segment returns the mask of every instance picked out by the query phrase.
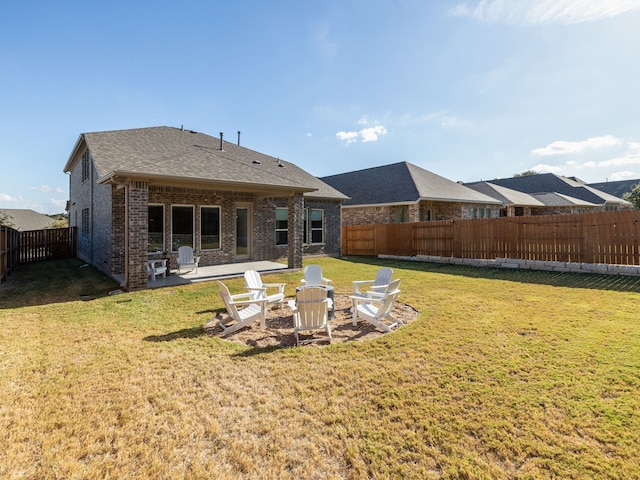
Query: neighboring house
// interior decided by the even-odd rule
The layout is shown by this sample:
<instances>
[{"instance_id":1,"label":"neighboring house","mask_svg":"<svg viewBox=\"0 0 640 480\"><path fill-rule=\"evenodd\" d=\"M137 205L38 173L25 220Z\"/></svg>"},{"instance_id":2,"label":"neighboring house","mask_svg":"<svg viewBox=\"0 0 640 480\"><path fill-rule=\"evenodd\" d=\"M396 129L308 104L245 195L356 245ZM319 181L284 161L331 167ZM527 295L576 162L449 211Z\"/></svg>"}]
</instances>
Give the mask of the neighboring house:
<instances>
[{"instance_id":1,"label":"neighboring house","mask_svg":"<svg viewBox=\"0 0 640 480\"><path fill-rule=\"evenodd\" d=\"M538 193L530 194L511 189L489 182L476 182L474 183L465 183L466 186L501 201L505 207L501 210L501 216L510 216L553 215L567 213L579 213L587 211L600 210L600 205L589 202L558 193Z\"/></svg>"},{"instance_id":2,"label":"neighboring house","mask_svg":"<svg viewBox=\"0 0 640 480\"><path fill-rule=\"evenodd\" d=\"M494 184L490 182L475 182L463 184L467 187L500 201L504 205L500 212L500 216L525 216L532 215L532 210L538 208L543 208L545 205L538 199L531 195Z\"/></svg>"},{"instance_id":3,"label":"neighboring house","mask_svg":"<svg viewBox=\"0 0 640 480\"><path fill-rule=\"evenodd\" d=\"M614 181L606 182L592 183L588 184L590 187L595 188L601 191L617 197L622 198L627 193L631 193L636 186L640 183L640 179L634 179L632 180Z\"/></svg>"},{"instance_id":4,"label":"neighboring house","mask_svg":"<svg viewBox=\"0 0 640 480\"><path fill-rule=\"evenodd\" d=\"M350 197L342 206L342 222L345 226L362 224L408 222L477 218L490 218L499 216L502 202L407 162L401 162L392 164L324 177L320 179Z\"/></svg>"},{"instance_id":5,"label":"neighboring house","mask_svg":"<svg viewBox=\"0 0 640 480\"><path fill-rule=\"evenodd\" d=\"M347 197L295 165L202 133L170 127L153 127L127 130L86 133L80 135L64 168L70 176L69 225L78 227L78 256L115 278L124 277L123 286L129 290L147 288L147 259L167 255L174 263L179 245L189 245L200 258L200 265L216 265L242 261L286 259L290 268L301 268L303 254L339 255L340 251L340 203Z\"/></svg>"},{"instance_id":6,"label":"neighboring house","mask_svg":"<svg viewBox=\"0 0 640 480\"><path fill-rule=\"evenodd\" d=\"M530 194L544 194L555 193L585 202L583 210L577 205L571 212L596 210L605 211L626 210L632 208L631 203L620 198L592 187L579 179L566 177L550 173L490 180L493 184ZM592 205L596 205L595 209Z\"/></svg>"},{"instance_id":7,"label":"neighboring house","mask_svg":"<svg viewBox=\"0 0 640 480\"><path fill-rule=\"evenodd\" d=\"M24 231L41 230L54 227L56 220L46 215L27 209L0 209L0 217L6 216L6 224L12 228L19 231Z\"/></svg>"}]
</instances>

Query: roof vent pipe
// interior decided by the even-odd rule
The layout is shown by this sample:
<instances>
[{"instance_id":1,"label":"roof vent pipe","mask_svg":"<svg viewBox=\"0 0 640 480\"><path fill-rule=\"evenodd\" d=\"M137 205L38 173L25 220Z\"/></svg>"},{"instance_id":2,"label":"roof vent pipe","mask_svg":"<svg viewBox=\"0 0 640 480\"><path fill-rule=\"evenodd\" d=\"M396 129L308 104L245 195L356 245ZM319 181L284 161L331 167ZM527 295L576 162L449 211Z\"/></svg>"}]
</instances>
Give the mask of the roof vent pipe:
<instances>
[{"instance_id":1,"label":"roof vent pipe","mask_svg":"<svg viewBox=\"0 0 640 480\"><path fill-rule=\"evenodd\" d=\"M220 150L223 151L223 134L224 136L223 132L220 132Z\"/></svg>"},{"instance_id":2,"label":"roof vent pipe","mask_svg":"<svg viewBox=\"0 0 640 480\"><path fill-rule=\"evenodd\" d=\"M241 133L238 129L237 135L238 133L238 141L237 143L239 147L240 145L240 137Z\"/></svg>"}]
</instances>

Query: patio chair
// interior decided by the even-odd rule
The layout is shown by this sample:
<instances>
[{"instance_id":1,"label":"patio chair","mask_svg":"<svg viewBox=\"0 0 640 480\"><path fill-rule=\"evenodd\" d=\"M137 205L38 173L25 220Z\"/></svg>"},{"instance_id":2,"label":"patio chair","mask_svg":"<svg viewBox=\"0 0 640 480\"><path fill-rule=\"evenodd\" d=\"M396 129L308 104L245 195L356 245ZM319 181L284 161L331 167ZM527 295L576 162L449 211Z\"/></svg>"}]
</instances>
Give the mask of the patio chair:
<instances>
[{"instance_id":1,"label":"patio chair","mask_svg":"<svg viewBox=\"0 0 640 480\"><path fill-rule=\"evenodd\" d=\"M177 260L178 266L178 274L181 274L183 269L186 268L191 270L195 270L196 275L198 271L198 265L200 257L193 255L193 248L189 246L181 246L178 250L178 256Z\"/></svg>"},{"instance_id":2,"label":"patio chair","mask_svg":"<svg viewBox=\"0 0 640 480\"><path fill-rule=\"evenodd\" d=\"M371 297L379 296L384 293L384 291L392 280L393 270L387 266L379 269L374 280L365 280L353 281L354 289L354 296ZM359 289L368 285L368 290L362 291Z\"/></svg>"},{"instance_id":3,"label":"patio chair","mask_svg":"<svg viewBox=\"0 0 640 480\"><path fill-rule=\"evenodd\" d=\"M400 293L399 286L401 280L395 280L389 284L385 293L378 298L374 298L355 296L351 296L353 304L353 314L352 325L356 326L359 317L384 332L390 332L396 327L403 323L401 320L394 318L391 312ZM385 323L386 320L391 321L391 323Z\"/></svg>"},{"instance_id":4,"label":"patio chair","mask_svg":"<svg viewBox=\"0 0 640 480\"><path fill-rule=\"evenodd\" d=\"M327 297L327 292L323 287L304 287L297 292L295 302L290 300L289 305L293 309L294 329L294 333L297 346L305 344L327 340L332 343L331 329L328 320L329 300ZM299 331L326 330L327 336L313 338L301 341L299 337Z\"/></svg>"},{"instance_id":5,"label":"patio chair","mask_svg":"<svg viewBox=\"0 0 640 480\"><path fill-rule=\"evenodd\" d=\"M254 299L266 298L268 305L277 304L279 308L282 308L284 297L284 293L285 283L270 283L266 284L261 281L260 273L254 270L247 270L244 274L245 282L245 286L249 291ZM267 294L267 288L277 288L277 293Z\"/></svg>"},{"instance_id":6,"label":"patio chair","mask_svg":"<svg viewBox=\"0 0 640 480\"><path fill-rule=\"evenodd\" d=\"M322 276L322 268L317 265L309 265L304 268L304 277L300 282L305 286L316 286L331 285L332 281Z\"/></svg>"},{"instance_id":7,"label":"patio chair","mask_svg":"<svg viewBox=\"0 0 640 480\"><path fill-rule=\"evenodd\" d=\"M261 328L264 329L266 325L267 305L267 299L265 298L256 300L251 298L252 293L244 293L231 295L226 285L217 280L220 290L219 292L222 299L230 319L223 322L221 319L218 323L223 329L223 335L225 336L247 326L255 321L259 320ZM226 325L234 320L234 323L229 326Z\"/></svg>"},{"instance_id":8,"label":"patio chair","mask_svg":"<svg viewBox=\"0 0 640 480\"><path fill-rule=\"evenodd\" d=\"M147 273L152 282L156 280L156 276L160 275L164 278L166 278L167 268L167 259L160 259L156 260L149 260L147 263Z\"/></svg>"}]
</instances>

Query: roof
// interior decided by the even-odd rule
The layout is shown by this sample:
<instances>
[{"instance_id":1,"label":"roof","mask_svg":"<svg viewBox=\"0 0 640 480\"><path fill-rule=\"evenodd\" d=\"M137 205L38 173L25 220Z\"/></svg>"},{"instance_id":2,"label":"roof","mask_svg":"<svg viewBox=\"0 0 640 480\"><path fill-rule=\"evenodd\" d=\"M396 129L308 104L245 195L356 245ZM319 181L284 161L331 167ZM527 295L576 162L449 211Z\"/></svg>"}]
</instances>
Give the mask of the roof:
<instances>
[{"instance_id":1,"label":"roof","mask_svg":"<svg viewBox=\"0 0 640 480\"><path fill-rule=\"evenodd\" d=\"M170 185L181 184L197 187L230 189L268 193L304 193L306 198L322 198L344 200L346 196L292 163L281 160L198 132L170 127L150 127L137 129L87 133L81 134L64 168L64 172L70 172L79 160L79 154L85 143L89 150L98 175L98 183L119 183L126 179L141 179L157 185Z\"/></svg>"},{"instance_id":2,"label":"roof","mask_svg":"<svg viewBox=\"0 0 640 480\"><path fill-rule=\"evenodd\" d=\"M591 187L619 198L623 197L625 193L629 193L632 192L636 185L640 184L640 179L631 179L633 180L613 181L608 182L592 183L587 185Z\"/></svg>"},{"instance_id":3,"label":"roof","mask_svg":"<svg viewBox=\"0 0 640 480\"><path fill-rule=\"evenodd\" d=\"M551 192L547 193L538 193L531 195L542 202L545 206L564 207L598 207L599 205L572 197L558 193Z\"/></svg>"},{"instance_id":4,"label":"roof","mask_svg":"<svg viewBox=\"0 0 640 480\"><path fill-rule=\"evenodd\" d=\"M392 164L323 177L320 179L351 198L344 202L344 206L363 205L398 204L416 202L420 200L426 200L471 203L501 204L495 199L407 162L400 162Z\"/></svg>"},{"instance_id":5,"label":"roof","mask_svg":"<svg viewBox=\"0 0 640 480\"><path fill-rule=\"evenodd\" d=\"M464 185L472 189L501 201L504 205L515 206L540 207L545 205L539 200L531 195L494 184L490 182L476 182L472 183L465 183Z\"/></svg>"},{"instance_id":6,"label":"roof","mask_svg":"<svg viewBox=\"0 0 640 480\"><path fill-rule=\"evenodd\" d=\"M27 209L0 209L0 214L7 215L10 226L16 230L21 231L41 230L52 227L55 221L55 219L43 214Z\"/></svg>"},{"instance_id":7,"label":"roof","mask_svg":"<svg viewBox=\"0 0 640 480\"><path fill-rule=\"evenodd\" d=\"M598 205L606 203L612 203L630 205L630 203L625 201L620 198L596 189L577 179L565 177L550 173L490 180L491 183L529 194L548 193L558 193L591 203Z\"/></svg>"}]
</instances>

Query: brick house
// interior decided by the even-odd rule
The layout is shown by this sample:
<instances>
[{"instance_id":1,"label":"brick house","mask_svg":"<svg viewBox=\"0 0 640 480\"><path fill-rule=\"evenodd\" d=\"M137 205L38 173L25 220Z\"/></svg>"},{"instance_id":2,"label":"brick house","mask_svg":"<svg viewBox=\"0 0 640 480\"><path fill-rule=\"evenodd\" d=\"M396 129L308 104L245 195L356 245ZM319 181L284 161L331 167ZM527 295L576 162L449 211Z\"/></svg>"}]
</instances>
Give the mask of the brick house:
<instances>
[{"instance_id":1,"label":"brick house","mask_svg":"<svg viewBox=\"0 0 640 480\"><path fill-rule=\"evenodd\" d=\"M342 224L345 226L367 224L376 224L476 218L493 218L499 216L502 203L495 199L407 162L401 162L388 165L323 177L320 180L351 197L342 204Z\"/></svg>"},{"instance_id":2,"label":"brick house","mask_svg":"<svg viewBox=\"0 0 640 480\"><path fill-rule=\"evenodd\" d=\"M632 209L632 204L621 198L594 187L575 177L567 177L551 173L542 173L542 174L519 176L491 180L491 184L500 186L531 195L544 203L546 207L539 209L533 209L532 215L542 215L568 213L576 213L594 211L616 211Z\"/></svg>"},{"instance_id":3,"label":"brick house","mask_svg":"<svg viewBox=\"0 0 640 480\"><path fill-rule=\"evenodd\" d=\"M348 197L293 164L240 146L199 132L169 127L152 127L139 129L86 133L80 135L64 168L70 176L69 224L78 228L78 257L113 277L124 277L123 287L129 290L147 288L146 264L149 258L167 257L174 263L179 245L191 245L203 266L254 260L287 260L289 268L301 268L303 255L315 254L338 255L340 251L340 204Z\"/></svg>"}]
</instances>

